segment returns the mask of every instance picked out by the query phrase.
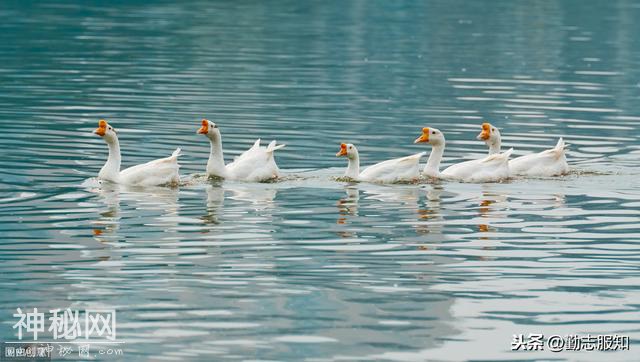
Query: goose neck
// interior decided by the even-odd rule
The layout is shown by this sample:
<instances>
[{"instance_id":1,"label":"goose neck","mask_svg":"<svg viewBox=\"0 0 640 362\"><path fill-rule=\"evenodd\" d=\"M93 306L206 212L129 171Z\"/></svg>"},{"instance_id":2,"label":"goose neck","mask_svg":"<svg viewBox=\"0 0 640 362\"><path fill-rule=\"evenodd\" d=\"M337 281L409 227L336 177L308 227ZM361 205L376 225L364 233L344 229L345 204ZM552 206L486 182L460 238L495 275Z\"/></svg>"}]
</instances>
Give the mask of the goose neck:
<instances>
[{"instance_id":1,"label":"goose neck","mask_svg":"<svg viewBox=\"0 0 640 362\"><path fill-rule=\"evenodd\" d=\"M489 155L495 154L499 154L501 149L501 140L499 139L495 139L493 140L487 141L487 145L489 146Z\"/></svg>"},{"instance_id":2,"label":"goose neck","mask_svg":"<svg viewBox=\"0 0 640 362\"><path fill-rule=\"evenodd\" d=\"M348 164L347 169L345 173L345 176L356 180L360 173L359 170L359 156L356 152L352 157L348 158Z\"/></svg>"},{"instance_id":3,"label":"goose neck","mask_svg":"<svg viewBox=\"0 0 640 362\"><path fill-rule=\"evenodd\" d=\"M220 139L209 138L210 142L210 154L209 159L207 165L207 174L215 176L224 177L225 170L225 166L222 145L222 143Z\"/></svg>"},{"instance_id":4,"label":"goose neck","mask_svg":"<svg viewBox=\"0 0 640 362\"><path fill-rule=\"evenodd\" d=\"M444 142L440 143L441 144L432 145L432 149L426 165L423 171L424 175L435 177L440 173L439 169L440 165L443 155L445 146Z\"/></svg>"},{"instance_id":5,"label":"goose neck","mask_svg":"<svg viewBox=\"0 0 640 362\"><path fill-rule=\"evenodd\" d=\"M107 160L105 164L102 168L99 174L99 178L117 183L121 165L121 156L119 142L117 138L116 138L111 141L107 143L109 152Z\"/></svg>"}]
</instances>

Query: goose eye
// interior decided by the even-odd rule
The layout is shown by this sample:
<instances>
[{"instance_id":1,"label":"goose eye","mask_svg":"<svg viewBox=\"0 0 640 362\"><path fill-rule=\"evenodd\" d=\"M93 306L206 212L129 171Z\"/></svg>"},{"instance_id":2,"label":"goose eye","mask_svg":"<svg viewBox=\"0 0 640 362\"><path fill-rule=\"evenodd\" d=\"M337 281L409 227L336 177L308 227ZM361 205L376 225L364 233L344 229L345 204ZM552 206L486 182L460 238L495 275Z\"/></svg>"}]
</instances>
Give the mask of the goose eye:
<instances>
[{"instance_id":1,"label":"goose eye","mask_svg":"<svg viewBox=\"0 0 640 362\"><path fill-rule=\"evenodd\" d=\"M492 128L492 131L496 131L496 129L494 128Z\"/></svg>"},{"instance_id":2,"label":"goose eye","mask_svg":"<svg viewBox=\"0 0 640 362\"><path fill-rule=\"evenodd\" d=\"M437 133L434 131L430 132L435 135Z\"/></svg>"}]
</instances>

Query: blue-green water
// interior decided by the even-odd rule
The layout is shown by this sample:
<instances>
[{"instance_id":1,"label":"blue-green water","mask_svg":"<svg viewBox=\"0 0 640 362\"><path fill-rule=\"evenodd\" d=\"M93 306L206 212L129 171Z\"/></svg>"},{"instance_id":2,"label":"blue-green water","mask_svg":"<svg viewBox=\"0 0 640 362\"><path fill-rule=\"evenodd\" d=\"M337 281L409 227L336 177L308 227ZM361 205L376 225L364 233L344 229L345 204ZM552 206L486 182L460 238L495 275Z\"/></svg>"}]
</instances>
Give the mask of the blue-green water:
<instances>
[{"instance_id":1,"label":"blue-green water","mask_svg":"<svg viewBox=\"0 0 640 362\"><path fill-rule=\"evenodd\" d=\"M295 2L95 2L9 1L0 3L0 222L0 340L16 340L15 308L116 308L118 337L126 360L501 360L506 359L633 360L640 335L640 204L638 123L640 119L640 3L636 1L448 1L402 2L365 1ZM567 177L493 184L427 183L416 185L350 184L334 180L346 164L335 156L341 142L357 143L364 165L427 149L412 143L424 125L437 127L447 135L446 163L478 157L487 151L475 138L484 119L501 128L505 145L520 155L551 147L561 135L571 144L568 159L574 171ZM205 116L221 125L227 159L238 154L259 137L288 144L276 157L288 176L278 183L209 182L201 178L209 151L207 140L194 133ZM106 158L106 145L92 132L100 118L107 118L119 131L125 167L168 155L179 145L183 150L181 174L188 180L179 188L132 189L97 185L93 180ZM571 334L623 334L631 337L631 352L510 352L513 333Z\"/></svg>"}]
</instances>

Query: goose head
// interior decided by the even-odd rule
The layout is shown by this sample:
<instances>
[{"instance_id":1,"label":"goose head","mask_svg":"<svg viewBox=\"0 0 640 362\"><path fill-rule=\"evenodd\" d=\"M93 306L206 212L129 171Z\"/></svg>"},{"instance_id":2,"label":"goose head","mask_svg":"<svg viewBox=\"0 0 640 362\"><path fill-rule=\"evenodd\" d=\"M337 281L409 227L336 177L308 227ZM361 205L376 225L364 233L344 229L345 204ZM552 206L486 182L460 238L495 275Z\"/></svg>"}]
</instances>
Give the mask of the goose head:
<instances>
[{"instance_id":1,"label":"goose head","mask_svg":"<svg viewBox=\"0 0 640 362\"><path fill-rule=\"evenodd\" d=\"M98 126L93 132L95 134L101 137L108 143L113 143L117 138L116 130L104 120L100 120Z\"/></svg>"},{"instance_id":2,"label":"goose head","mask_svg":"<svg viewBox=\"0 0 640 362\"><path fill-rule=\"evenodd\" d=\"M337 154L336 152L336 157L345 157L345 156L349 159L353 159L357 157L358 156L358 152L356 148L353 144L348 144L342 143L340 146L340 150Z\"/></svg>"},{"instance_id":3,"label":"goose head","mask_svg":"<svg viewBox=\"0 0 640 362\"><path fill-rule=\"evenodd\" d=\"M501 136L499 130L494 126L489 123L483 123L482 125L482 129L481 133L477 136L477 139L480 140L484 141L489 144L499 141Z\"/></svg>"},{"instance_id":4,"label":"goose head","mask_svg":"<svg viewBox=\"0 0 640 362\"><path fill-rule=\"evenodd\" d=\"M214 140L218 140L222 137L221 136L218 126L215 123L210 121L204 118L201 122L201 126L198 130L197 132L198 134L202 134L208 137L209 139Z\"/></svg>"},{"instance_id":5,"label":"goose head","mask_svg":"<svg viewBox=\"0 0 640 362\"><path fill-rule=\"evenodd\" d=\"M445 140L443 135L441 131L435 128L423 127L421 136L416 139L413 143L428 143L434 146L443 145Z\"/></svg>"}]
</instances>

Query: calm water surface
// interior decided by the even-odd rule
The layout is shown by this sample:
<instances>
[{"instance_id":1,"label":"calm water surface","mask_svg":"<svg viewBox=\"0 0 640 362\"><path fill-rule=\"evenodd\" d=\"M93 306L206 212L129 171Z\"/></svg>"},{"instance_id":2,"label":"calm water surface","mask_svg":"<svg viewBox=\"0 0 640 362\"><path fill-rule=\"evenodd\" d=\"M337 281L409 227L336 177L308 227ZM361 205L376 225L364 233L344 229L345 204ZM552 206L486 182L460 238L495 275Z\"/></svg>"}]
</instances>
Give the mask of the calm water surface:
<instances>
[{"instance_id":1,"label":"calm water surface","mask_svg":"<svg viewBox=\"0 0 640 362\"><path fill-rule=\"evenodd\" d=\"M636 352L594 353L510 352L513 333L630 335L634 350L640 337L640 229L639 136L636 125L640 120L640 1L565 1L295 2L121 2L109 7L101 2L8 2L0 4L0 147L0 339L16 339L14 308L117 308L118 339L125 342L123 360L450 360L479 359L633 360ZM494 184L426 183L415 185L350 184L332 179L341 173L346 161L335 157L340 141L358 144L364 165L426 149L412 143L424 125L437 127L447 135L446 163L479 157L487 151L475 138L484 119L501 128L505 145L521 155L551 147L561 135L571 144L568 158L574 172L566 177ZM276 157L288 176L282 182L261 184L209 181L202 177L209 147L205 138L194 133L205 116L221 125L227 160L238 154L259 137L288 144ZM107 148L101 139L90 133L104 117L119 130L124 167L165 156L180 145L184 184L177 188L139 189L97 184L93 179L106 159Z\"/></svg>"}]
</instances>

